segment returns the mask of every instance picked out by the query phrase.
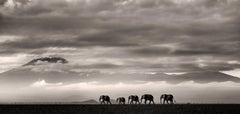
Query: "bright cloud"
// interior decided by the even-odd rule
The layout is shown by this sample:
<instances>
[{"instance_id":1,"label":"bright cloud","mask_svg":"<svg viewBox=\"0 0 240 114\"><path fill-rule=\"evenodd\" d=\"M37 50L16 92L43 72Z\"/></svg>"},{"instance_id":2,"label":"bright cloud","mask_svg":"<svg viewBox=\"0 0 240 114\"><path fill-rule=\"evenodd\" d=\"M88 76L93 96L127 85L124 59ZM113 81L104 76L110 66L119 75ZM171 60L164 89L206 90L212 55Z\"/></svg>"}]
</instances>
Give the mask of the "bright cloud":
<instances>
[{"instance_id":1,"label":"bright cloud","mask_svg":"<svg viewBox=\"0 0 240 114\"><path fill-rule=\"evenodd\" d=\"M40 81L35 82L30 86L35 87L39 87L52 86L59 86L63 84L64 83L58 82L60 83L48 83L44 80L42 80Z\"/></svg>"},{"instance_id":2,"label":"bright cloud","mask_svg":"<svg viewBox=\"0 0 240 114\"><path fill-rule=\"evenodd\" d=\"M173 72L171 73L166 73L164 74L173 75L180 75L188 73L186 72Z\"/></svg>"}]
</instances>

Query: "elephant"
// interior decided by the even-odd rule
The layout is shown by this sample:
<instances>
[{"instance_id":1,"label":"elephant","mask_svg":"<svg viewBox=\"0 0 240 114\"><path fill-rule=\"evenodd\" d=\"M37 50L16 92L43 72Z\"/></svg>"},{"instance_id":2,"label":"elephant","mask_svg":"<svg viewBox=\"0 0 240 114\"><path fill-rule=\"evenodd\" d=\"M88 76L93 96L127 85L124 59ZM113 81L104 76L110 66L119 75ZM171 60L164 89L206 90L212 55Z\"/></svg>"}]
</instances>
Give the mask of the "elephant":
<instances>
[{"instance_id":1,"label":"elephant","mask_svg":"<svg viewBox=\"0 0 240 114\"><path fill-rule=\"evenodd\" d=\"M107 95L101 95L99 99L99 102L102 104L111 104L110 99L111 98Z\"/></svg>"},{"instance_id":2,"label":"elephant","mask_svg":"<svg viewBox=\"0 0 240 114\"><path fill-rule=\"evenodd\" d=\"M130 95L128 98L128 104L136 104L139 103L140 105L139 98L137 95ZM135 103L134 102L135 100Z\"/></svg>"},{"instance_id":3,"label":"elephant","mask_svg":"<svg viewBox=\"0 0 240 114\"><path fill-rule=\"evenodd\" d=\"M120 104L125 104L125 100L126 101L124 97L118 97L116 100L117 103Z\"/></svg>"},{"instance_id":4,"label":"elephant","mask_svg":"<svg viewBox=\"0 0 240 114\"><path fill-rule=\"evenodd\" d=\"M153 95L149 94L145 94L141 96L141 104L143 99L144 99L144 104L148 104L147 103L148 100L150 105L152 102L154 105L154 99Z\"/></svg>"},{"instance_id":5,"label":"elephant","mask_svg":"<svg viewBox=\"0 0 240 114\"><path fill-rule=\"evenodd\" d=\"M174 101L176 104L176 100L175 102L174 98L172 94L162 94L160 98L160 102L161 104L165 104L165 102L168 104L174 104ZM162 101L163 99L163 103Z\"/></svg>"}]
</instances>

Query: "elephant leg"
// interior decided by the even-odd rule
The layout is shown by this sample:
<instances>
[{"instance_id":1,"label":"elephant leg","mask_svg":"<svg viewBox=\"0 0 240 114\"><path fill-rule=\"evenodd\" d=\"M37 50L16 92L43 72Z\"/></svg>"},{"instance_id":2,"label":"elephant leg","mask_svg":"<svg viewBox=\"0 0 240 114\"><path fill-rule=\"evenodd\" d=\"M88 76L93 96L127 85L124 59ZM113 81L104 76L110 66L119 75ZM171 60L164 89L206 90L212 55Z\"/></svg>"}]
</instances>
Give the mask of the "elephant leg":
<instances>
[{"instance_id":1,"label":"elephant leg","mask_svg":"<svg viewBox=\"0 0 240 114\"><path fill-rule=\"evenodd\" d=\"M152 103L155 104L153 100L152 99Z\"/></svg>"},{"instance_id":2,"label":"elephant leg","mask_svg":"<svg viewBox=\"0 0 240 114\"><path fill-rule=\"evenodd\" d=\"M147 102L147 100L145 100L144 103L145 105Z\"/></svg>"}]
</instances>

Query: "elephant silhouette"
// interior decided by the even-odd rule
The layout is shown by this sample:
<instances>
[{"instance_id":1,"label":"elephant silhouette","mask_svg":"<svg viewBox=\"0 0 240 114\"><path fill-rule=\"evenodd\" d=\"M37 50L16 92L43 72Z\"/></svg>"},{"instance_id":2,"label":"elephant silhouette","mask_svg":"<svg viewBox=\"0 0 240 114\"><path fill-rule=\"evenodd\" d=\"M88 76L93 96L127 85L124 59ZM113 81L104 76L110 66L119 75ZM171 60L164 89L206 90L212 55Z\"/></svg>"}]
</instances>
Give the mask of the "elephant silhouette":
<instances>
[{"instance_id":1,"label":"elephant silhouette","mask_svg":"<svg viewBox=\"0 0 240 114\"><path fill-rule=\"evenodd\" d=\"M117 104L125 104L125 100L126 101L124 97L118 97L116 100Z\"/></svg>"},{"instance_id":2,"label":"elephant silhouette","mask_svg":"<svg viewBox=\"0 0 240 114\"><path fill-rule=\"evenodd\" d=\"M161 104L165 104L165 102L168 104L174 104L174 101L176 104L176 100L175 102L174 98L172 94L162 94L160 98L160 102Z\"/></svg>"},{"instance_id":3,"label":"elephant silhouette","mask_svg":"<svg viewBox=\"0 0 240 114\"><path fill-rule=\"evenodd\" d=\"M135 104L139 103L140 105L139 98L137 95L130 95L128 98L128 104Z\"/></svg>"},{"instance_id":4,"label":"elephant silhouette","mask_svg":"<svg viewBox=\"0 0 240 114\"><path fill-rule=\"evenodd\" d=\"M154 99L153 95L149 94L145 94L141 96L141 104L143 99L144 100L144 104L147 104L147 101L149 101L148 105L149 104L152 104L150 103L154 104Z\"/></svg>"},{"instance_id":5,"label":"elephant silhouette","mask_svg":"<svg viewBox=\"0 0 240 114\"><path fill-rule=\"evenodd\" d=\"M99 99L99 102L102 104L111 104L110 99L111 98L107 95L101 95Z\"/></svg>"}]
</instances>

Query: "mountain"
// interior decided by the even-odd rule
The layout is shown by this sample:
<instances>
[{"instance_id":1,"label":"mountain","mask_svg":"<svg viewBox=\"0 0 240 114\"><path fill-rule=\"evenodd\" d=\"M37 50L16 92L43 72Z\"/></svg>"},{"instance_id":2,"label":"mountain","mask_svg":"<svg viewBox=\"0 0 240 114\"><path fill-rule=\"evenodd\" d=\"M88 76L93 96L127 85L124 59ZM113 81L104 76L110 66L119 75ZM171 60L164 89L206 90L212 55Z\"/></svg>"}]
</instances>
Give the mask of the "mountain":
<instances>
[{"instance_id":1,"label":"mountain","mask_svg":"<svg viewBox=\"0 0 240 114\"><path fill-rule=\"evenodd\" d=\"M173 75L162 77L162 79L168 82L175 83L177 83L187 81L193 81L198 83L202 83L219 82L231 81L234 82L240 82L240 78L239 78L229 75L216 71L201 71L197 72L190 72L185 74L177 75Z\"/></svg>"},{"instance_id":2,"label":"mountain","mask_svg":"<svg viewBox=\"0 0 240 114\"><path fill-rule=\"evenodd\" d=\"M91 99L89 100L77 102L70 102L73 104L99 104L99 102L95 101L97 100Z\"/></svg>"},{"instance_id":3,"label":"mountain","mask_svg":"<svg viewBox=\"0 0 240 114\"><path fill-rule=\"evenodd\" d=\"M100 104L95 100L92 99L88 100L80 102L82 104Z\"/></svg>"},{"instance_id":4,"label":"mountain","mask_svg":"<svg viewBox=\"0 0 240 114\"><path fill-rule=\"evenodd\" d=\"M29 62L22 66L35 65L37 65L43 63L60 63L64 64L69 62L65 59L61 57L40 57L42 58L33 59L33 60Z\"/></svg>"},{"instance_id":5,"label":"mountain","mask_svg":"<svg viewBox=\"0 0 240 114\"><path fill-rule=\"evenodd\" d=\"M97 82L105 84L116 83L122 82L125 83L140 83L158 81L165 81L169 83L179 83L187 81L193 81L199 83L220 82L229 81L236 82L240 82L240 78L234 77L220 72L214 71L207 71L191 72L179 75L170 75L163 73L156 73L152 74L142 73L130 73L124 72L112 73L108 73L94 70L84 71L74 71L75 67L74 65L69 64L67 60L63 58L59 57L46 57L42 58L38 58L31 61L18 68L16 68L0 74L0 83L8 86L13 85L29 85L39 81L52 84L56 83L60 83L68 84L84 82Z\"/></svg>"},{"instance_id":6,"label":"mountain","mask_svg":"<svg viewBox=\"0 0 240 114\"><path fill-rule=\"evenodd\" d=\"M21 84L26 84L28 85L33 83L37 81L44 80L47 82L52 83L56 83L60 82L69 83L78 82L85 77L86 77L86 75L77 73L70 70L73 68L69 65L67 65L68 61L66 59L59 57L44 57L42 58L38 58L31 61L19 67L5 72L0 74L0 83L2 84L6 84L10 85L12 84L16 85Z\"/></svg>"}]
</instances>

